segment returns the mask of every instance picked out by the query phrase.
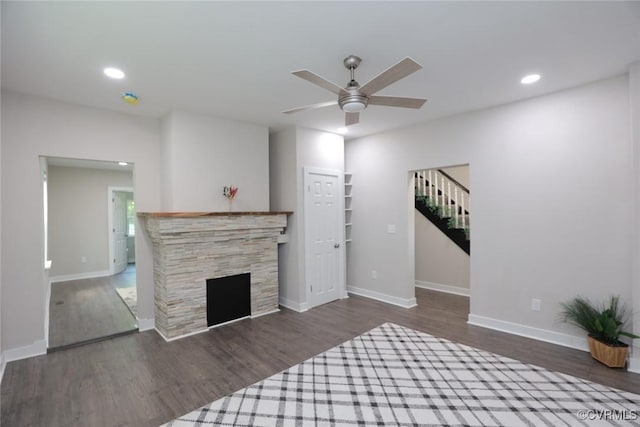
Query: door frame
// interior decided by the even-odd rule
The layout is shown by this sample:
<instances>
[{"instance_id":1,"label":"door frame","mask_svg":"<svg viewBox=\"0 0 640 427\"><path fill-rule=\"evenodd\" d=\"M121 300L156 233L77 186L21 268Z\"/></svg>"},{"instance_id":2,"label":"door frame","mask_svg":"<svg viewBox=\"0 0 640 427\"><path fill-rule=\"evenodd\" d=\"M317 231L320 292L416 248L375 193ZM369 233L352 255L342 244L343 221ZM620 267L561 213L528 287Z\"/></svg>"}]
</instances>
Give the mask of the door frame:
<instances>
[{"instance_id":1,"label":"door frame","mask_svg":"<svg viewBox=\"0 0 640 427\"><path fill-rule=\"evenodd\" d=\"M325 175L336 177L338 182L337 194L338 198L339 224L338 239L341 245L339 258L340 262L339 269L338 299L346 297L346 252L345 235L344 196L344 173L342 170L305 166L303 169L303 204L304 208L303 212L304 230L304 266L305 272L304 289L307 296L308 309L326 303L313 300L313 295L310 288L309 273L312 260L311 254L313 253L312 242L307 237L312 235L311 231L313 226L309 213L312 201L310 195L311 175Z\"/></svg>"},{"instance_id":2,"label":"door frame","mask_svg":"<svg viewBox=\"0 0 640 427\"><path fill-rule=\"evenodd\" d=\"M114 264L112 261L115 256L115 245L113 229L113 211L112 200L114 196L113 192L128 192L133 193L135 199L135 193L133 187L127 187L109 186L107 194L108 225L108 229L109 259L109 274L112 275L114 274Z\"/></svg>"}]
</instances>

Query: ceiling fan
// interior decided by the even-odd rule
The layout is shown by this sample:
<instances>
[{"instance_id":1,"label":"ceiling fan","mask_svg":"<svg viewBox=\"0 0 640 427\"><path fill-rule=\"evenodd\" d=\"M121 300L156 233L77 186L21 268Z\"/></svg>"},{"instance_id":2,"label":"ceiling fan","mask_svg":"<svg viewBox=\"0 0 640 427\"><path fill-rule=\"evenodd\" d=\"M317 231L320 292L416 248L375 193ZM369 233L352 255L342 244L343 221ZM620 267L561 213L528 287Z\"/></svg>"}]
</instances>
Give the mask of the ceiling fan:
<instances>
[{"instance_id":1,"label":"ceiling fan","mask_svg":"<svg viewBox=\"0 0 640 427\"><path fill-rule=\"evenodd\" d=\"M292 109L282 112L288 114L335 105L339 105L345 113L345 127L359 122L359 113L369 105L376 105L417 109L421 108L427 99L381 96L374 96L374 94L386 87L422 68L420 64L407 57L372 79L361 87L355 79L355 70L361 62L361 58L354 55L348 55L343 62L345 67L350 71L351 79L347 86L343 88L308 70L293 71L292 74L308 81L332 92L338 96L337 101L329 101Z\"/></svg>"}]
</instances>

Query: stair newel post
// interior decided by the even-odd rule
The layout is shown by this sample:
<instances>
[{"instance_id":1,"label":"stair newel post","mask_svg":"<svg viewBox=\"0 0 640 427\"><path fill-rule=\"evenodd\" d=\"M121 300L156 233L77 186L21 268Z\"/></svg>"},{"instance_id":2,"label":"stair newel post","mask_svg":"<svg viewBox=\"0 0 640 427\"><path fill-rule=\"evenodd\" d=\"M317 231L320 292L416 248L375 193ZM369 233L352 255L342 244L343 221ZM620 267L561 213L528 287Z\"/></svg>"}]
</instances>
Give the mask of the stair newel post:
<instances>
[{"instance_id":1,"label":"stair newel post","mask_svg":"<svg viewBox=\"0 0 640 427\"><path fill-rule=\"evenodd\" d=\"M463 196L461 201L462 219L462 227L465 228L466 226L466 222L465 207L464 198Z\"/></svg>"},{"instance_id":2,"label":"stair newel post","mask_svg":"<svg viewBox=\"0 0 640 427\"><path fill-rule=\"evenodd\" d=\"M451 216L451 182L449 181L447 181L447 194L446 198L447 206L447 216Z\"/></svg>"},{"instance_id":3,"label":"stair newel post","mask_svg":"<svg viewBox=\"0 0 640 427\"><path fill-rule=\"evenodd\" d=\"M447 216L445 214L445 183L444 176L441 176L441 201L443 216Z\"/></svg>"},{"instance_id":4,"label":"stair newel post","mask_svg":"<svg viewBox=\"0 0 640 427\"><path fill-rule=\"evenodd\" d=\"M433 199L435 207L439 207L438 185L438 180L437 171L434 171L434 182L435 186L434 191L434 199Z\"/></svg>"},{"instance_id":5,"label":"stair newel post","mask_svg":"<svg viewBox=\"0 0 640 427\"><path fill-rule=\"evenodd\" d=\"M455 215L454 213L455 221L455 228L459 228L459 211L458 192L458 187L454 185L454 195Z\"/></svg>"},{"instance_id":6,"label":"stair newel post","mask_svg":"<svg viewBox=\"0 0 640 427\"><path fill-rule=\"evenodd\" d=\"M426 198L427 194L427 180L426 171L424 170L423 169L421 177L423 188L423 194Z\"/></svg>"},{"instance_id":7,"label":"stair newel post","mask_svg":"<svg viewBox=\"0 0 640 427\"><path fill-rule=\"evenodd\" d=\"M432 177L432 172L430 169L428 172L429 191L429 198L432 203L433 199L433 190L432 192L433 187L432 182L433 184Z\"/></svg>"}]
</instances>

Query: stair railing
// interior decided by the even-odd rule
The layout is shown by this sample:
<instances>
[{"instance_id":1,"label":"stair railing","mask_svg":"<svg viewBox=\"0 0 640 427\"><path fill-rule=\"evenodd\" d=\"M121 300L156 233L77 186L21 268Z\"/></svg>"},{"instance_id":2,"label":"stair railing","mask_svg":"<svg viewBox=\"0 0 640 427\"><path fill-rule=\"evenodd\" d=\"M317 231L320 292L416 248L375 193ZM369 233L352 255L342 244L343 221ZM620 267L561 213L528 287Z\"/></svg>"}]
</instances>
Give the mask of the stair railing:
<instances>
[{"instance_id":1,"label":"stair railing","mask_svg":"<svg viewBox=\"0 0 640 427\"><path fill-rule=\"evenodd\" d=\"M440 169L425 170L417 171L415 175L415 195L421 197L425 197L427 205L437 208L441 216L451 218L453 228L460 228L464 229L468 232L469 227L470 201L470 193L468 189L445 172Z\"/></svg>"}]
</instances>

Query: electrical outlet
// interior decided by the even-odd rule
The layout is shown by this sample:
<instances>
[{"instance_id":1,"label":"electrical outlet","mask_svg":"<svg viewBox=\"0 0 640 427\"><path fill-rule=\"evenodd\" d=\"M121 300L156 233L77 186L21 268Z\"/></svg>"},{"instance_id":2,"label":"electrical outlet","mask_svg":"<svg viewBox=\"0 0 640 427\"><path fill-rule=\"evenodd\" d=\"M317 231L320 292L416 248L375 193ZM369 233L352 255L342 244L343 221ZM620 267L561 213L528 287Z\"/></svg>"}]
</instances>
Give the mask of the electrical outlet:
<instances>
[{"instance_id":1,"label":"electrical outlet","mask_svg":"<svg viewBox=\"0 0 640 427\"><path fill-rule=\"evenodd\" d=\"M377 280L377 272L376 270L372 270L371 273L371 278L375 280L376 278Z\"/></svg>"},{"instance_id":2,"label":"electrical outlet","mask_svg":"<svg viewBox=\"0 0 640 427\"><path fill-rule=\"evenodd\" d=\"M86 263L87 261L87 260L86 256L81 256L80 260L82 264L83 263Z\"/></svg>"},{"instance_id":3,"label":"electrical outlet","mask_svg":"<svg viewBox=\"0 0 640 427\"><path fill-rule=\"evenodd\" d=\"M536 298L533 298L531 301L531 310L534 311L541 311L541 300Z\"/></svg>"}]
</instances>

